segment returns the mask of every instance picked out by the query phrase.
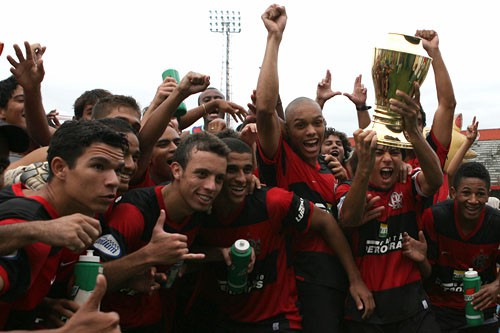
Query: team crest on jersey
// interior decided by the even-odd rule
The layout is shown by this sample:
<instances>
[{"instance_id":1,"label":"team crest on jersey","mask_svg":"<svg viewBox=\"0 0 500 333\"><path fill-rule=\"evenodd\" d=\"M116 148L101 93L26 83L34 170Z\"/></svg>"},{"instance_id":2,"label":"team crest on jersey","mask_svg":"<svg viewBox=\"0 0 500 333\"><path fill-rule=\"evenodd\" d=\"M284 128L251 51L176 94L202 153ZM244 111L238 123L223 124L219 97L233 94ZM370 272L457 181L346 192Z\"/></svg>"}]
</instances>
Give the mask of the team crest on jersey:
<instances>
[{"instance_id":1,"label":"team crest on jersey","mask_svg":"<svg viewBox=\"0 0 500 333\"><path fill-rule=\"evenodd\" d=\"M489 257L486 255L482 253L477 256L473 258L473 267L479 269L477 270L482 270L486 268L489 260Z\"/></svg>"},{"instance_id":2,"label":"team crest on jersey","mask_svg":"<svg viewBox=\"0 0 500 333\"><path fill-rule=\"evenodd\" d=\"M391 194L390 201L388 204L393 210L400 209L403 207L403 196L402 192L398 193L396 192L394 192Z\"/></svg>"},{"instance_id":3,"label":"team crest on jersey","mask_svg":"<svg viewBox=\"0 0 500 333\"><path fill-rule=\"evenodd\" d=\"M93 245L94 248L98 250L102 253L108 256L115 257L119 257L121 254L121 250L120 246L118 242L114 237L114 236L110 234L107 234L102 236L98 239L96 241Z\"/></svg>"},{"instance_id":4,"label":"team crest on jersey","mask_svg":"<svg viewBox=\"0 0 500 333\"><path fill-rule=\"evenodd\" d=\"M251 246L254 250L256 256L260 254L261 250L261 241L260 239L256 240L248 238L247 240L248 240Z\"/></svg>"}]
</instances>

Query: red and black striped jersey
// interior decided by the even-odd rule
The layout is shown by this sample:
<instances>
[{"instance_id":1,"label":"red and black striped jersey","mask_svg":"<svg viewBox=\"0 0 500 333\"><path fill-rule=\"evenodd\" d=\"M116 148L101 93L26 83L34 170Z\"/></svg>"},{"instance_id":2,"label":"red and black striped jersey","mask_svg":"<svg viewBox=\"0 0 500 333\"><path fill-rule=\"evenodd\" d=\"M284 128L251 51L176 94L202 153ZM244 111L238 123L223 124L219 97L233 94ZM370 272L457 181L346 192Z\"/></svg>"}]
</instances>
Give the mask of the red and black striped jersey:
<instances>
[{"instance_id":1,"label":"red and black striped jersey","mask_svg":"<svg viewBox=\"0 0 500 333\"><path fill-rule=\"evenodd\" d=\"M464 310L464 304L462 279L465 271L471 268L478 272L483 284L489 284L497 278L496 266L499 256L500 234L500 211L486 205L480 217L474 230L468 234L464 234L459 224L457 207L453 200L448 200L426 210L423 216L423 227L428 246L427 256L432 266L432 274L426 285L429 296L433 305ZM490 307L496 307L493 302Z\"/></svg>"},{"instance_id":2,"label":"red and black striped jersey","mask_svg":"<svg viewBox=\"0 0 500 333\"><path fill-rule=\"evenodd\" d=\"M303 161L282 137L277 152L273 160L266 158L258 145L259 154L257 156L260 177L262 182L267 185L280 187L314 203L318 207L333 213L335 209L335 199L334 190L336 179L322 158L318 156L318 161L314 167ZM328 246L319 233L314 231L304 235L296 235L292 238L294 254L294 263L298 279L344 290L347 288L347 278L343 267L334 252Z\"/></svg>"},{"instance_id":3,"label":"red and black striped jersey","mask_svg":"<svg viewBox=\"0 0 500 333\"><path fill-rule=\"evenodd\" d=\"M255 251L256 259L253 271L249 274L247 289L245 293L238 295L229 294L227 288L227 266L222 262L209 267L202 278L205 284L204 291L209 293L223 311L231 320L239 322L252 323L283 315L289 320L290 327L299 329L301 320L297 306L297 293L295 281L295 272L287 257L285 234L292 228L302 234L308 232L313 203L299 197L293 193L275 187L259 190L255 190L253 194L246 197L243 205L236 215L226 219L221 218L216 210L204 224L198 237L199 242L204 245L219 247L230 247L237 239L245 239L249 241Z\"/></svg>"}]
</instances>

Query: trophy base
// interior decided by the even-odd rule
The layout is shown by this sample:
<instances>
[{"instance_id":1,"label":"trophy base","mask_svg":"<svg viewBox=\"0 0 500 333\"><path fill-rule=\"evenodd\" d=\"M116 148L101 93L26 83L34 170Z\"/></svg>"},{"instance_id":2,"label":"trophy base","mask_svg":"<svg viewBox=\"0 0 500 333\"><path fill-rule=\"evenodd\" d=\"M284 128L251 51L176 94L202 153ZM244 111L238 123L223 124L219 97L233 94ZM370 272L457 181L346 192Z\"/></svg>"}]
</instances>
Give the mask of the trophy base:
<instances>
[{"instance_id":1,"label":"trophy base","mask_svg":"<svg viewBox=\"0 0 500 333\"><path fill-rule=\"evenodd\" d=\"M397 132L393 131L385 125L372 121L364 130L374 130L377 134L377 144L382 145L404 149L413 149L412 144L408 142L405 136L404 132Z\"/></svg>"},{"instance_id":2,"label":"trophy base","mask_svg":"<svg viewBox=\"0 0 500 333\"><path fill-rule=\"evenodd\" d=\"M402 117L396 113L386 108L376 105L373 120L365 129L376 131L377 135L377 144L393 147L404 149L413 149L411 143L407 140L403 129L404 126Z\"/></svg>"}]
</instances>

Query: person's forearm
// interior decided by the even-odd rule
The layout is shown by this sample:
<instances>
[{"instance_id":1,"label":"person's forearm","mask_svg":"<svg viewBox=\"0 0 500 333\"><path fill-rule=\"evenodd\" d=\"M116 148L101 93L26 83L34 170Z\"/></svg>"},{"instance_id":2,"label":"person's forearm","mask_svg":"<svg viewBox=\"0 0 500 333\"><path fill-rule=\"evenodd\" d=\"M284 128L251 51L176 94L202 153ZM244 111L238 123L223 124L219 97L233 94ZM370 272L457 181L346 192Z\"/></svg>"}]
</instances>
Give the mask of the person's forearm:
<instances>
[{"instance_id":1,"label":"person's forearm","mask_svg":"<svg viewBox=\"0 0 500 333\"><path fill-rule=\"evenodd\" d=\"M277 103L279 92L279 82L277 66L279 46L282 38L270 33L267 39L266 49L258 80L256 92L256 119L258 131L258 135L261 146L267 158L273 158L278 147L281 127L275 110Z\"/></svg>"},{"instance_id":2,"label":"person's forearm","mask_svg":"<svg viewBox=\"0 0 500 333\"><path fill-rule=\"evenodd\" d=\"M422 277L422 279L426 279L431 275L432 271L432 267L427 259L424 259L424 261L420 262L417 263L418 267Z\"/></svg>"},{"instance_id":3,"label":"person's forearm","mask_svg":"<svg viewBox=\"0 0 500 333\"><path fill-rule=\"evenodd\" d=\"M208 103L206 103L204 108L202 105L187 111L184 115L179 118L179 128L181 131L187 128L193 124L198 120L203 117L206 112Z\"/></svg>"},{"instance_id":4,"label":"person's forearm","mask_svg":"<svg viewBox=\"0 0 500 333\"><path fill-rule=\"evenodd\" d=\"M103 272L107 279L108 291L114 291L119 289L131 278L139 274L142 274L145 270L154 265L148 258L149 258L145 253L142 249L127 255L124 257L104 263L103 268Z\"/></svg>"},{"instance_id":5,"label":"person's forearm","mask_svg":"<svg viewBox=\"0 0 500 333\"><path fill-rule=\"evenodd\" d=\"M278 99L279 90L278 65L278 52L281 41L281 37L279 37L274 34L269 34L267 38L267 43L264 57L259 76L256 92L256 106L257 118L261 114L269 114L274 115Z\"/></svg>"},{"instance_id":6,"label":"person's forearm","mask_svg":"<svg viewBox=\"0 0 500 333\"><path fill-rule=\"evenodd\" d=\"M163 134L176 110L179 104L186 98L180 94L176 89L171 95L150 114L149 118L142 126L138 136L139 140L140 148L141 153L137 165L137 169L134 176L130 182L133 186L143 180L150 162L155 144Z\"/></svg>"},{"instance_id":7,"label":"person's forearm","mask_svg":"<svg viewBox=\"0 0 500 333\"><path fill-rule=\"evenodd\" d=\"M342 264L348 276L350 283L361 279L360 273L355 263L352 253L351 249L342 231L332 216L331 220L326 223L322 223L319 227L319 231L320 231L328 245L335 253L338 257Z\"/></svg>"},{"instance_id":8,"label":"person's forearm","mask_svg":"<svg viewBox=\"0 0 500 333\"><path fill-rule=\"evenodd\" d=\"M339 224L343 227L356 227L361 225L363 221L362 220L366 204L366 197L370 173L369 171L358 168L354 176L351 187L350 187L342 204L341 210L339 214Z\"/></svg>"},{"instance_id":9,"label":"person's forearm","mask_svg":"<svg viewBox=\"0 0 500 333\"><path fill-rule=\"evenodd\" d=\"M412 136L410 142L411 142L416 156L419 162L424 179L424 181L420 183L422 190L426 195L433 195L443 182L443 172L438 158L434 150L430 146L424 138L422 134L419 133Z\"/></svg>"},{"instance_id":10,"label":"person's forearm","mask_svg":"<svg viewBox=\"0 0 500 333\"><path fill-rule=\"evenodd\" d=\"M358 124L359 128L364 129L368 127L368 126L371 122L371 118L369 113L368 110L363 110L361 111L357 111Z\"/></svg>"},{"instance_id":11,"label":"person's forearm","mask_svg":"<svg viewBox=\"0 0 500 333\"><path fill-rule=\"evenodd\" d=\"M452 159L451 159L449 163L446 171L449 178L451 180L452 180L458 168L462 163L465 156L467 152L472 145L473 142L469 141L470 140L465 140L456 152ZM453 184L452 183L450 180L450 184Z\"/></svg>"},{"instance_id":12,"label":"person's forearm","mask_svg":"<svg viewBox=\"0 0 500 333\"><path fill-rule=\"evenodd\" d=\"M34 243L37 241L36 235L39 230L40 225L44 221L34 221L32 222L23 222L11 224L1 225L0 228L0 256L5 256L10 254L17 250Z\"/></svg>"},{"instance_id":13,"label":"person's forearm","mask_svg":"<svg viewBox=\"0 0 500 333\"><path fill-rule=\"evenodd\" d=\"M448 147L451 141L454 112L456 107L456 102L452 82L442 57L439 49L436 49L428 53L433 58L432 65L434 73L436 90L438 101L438 107L434 116L433 125L435 135L442 146Z\"/></svg>"},{"instance_id":14,"label":"person's forearm","mask_svg":"<svg viewBox=\"0 0 500 333\"><path fill-rule=\"evenodd\" d=\"M41 146L49 146L51 135L42 101L41 88L39 87L28 90L24 89L25 101L24 103L25 107L25 114L27 129L31 137Z\"/></svg>"}]
</instances>

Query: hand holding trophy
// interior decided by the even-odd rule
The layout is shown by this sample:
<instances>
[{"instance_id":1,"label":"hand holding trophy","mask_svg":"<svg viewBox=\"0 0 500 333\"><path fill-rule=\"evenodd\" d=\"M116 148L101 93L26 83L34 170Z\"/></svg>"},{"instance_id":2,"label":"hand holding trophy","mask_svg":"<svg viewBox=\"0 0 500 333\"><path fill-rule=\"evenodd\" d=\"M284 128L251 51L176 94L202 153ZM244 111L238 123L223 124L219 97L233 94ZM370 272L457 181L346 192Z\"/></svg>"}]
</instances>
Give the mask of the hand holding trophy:
<instances>
[{"instance_id":1,"label":"hand holding trophy","mask_svg":"<svg viewBox=\"0 0 500 333\"><path fill-rule=\"evenodd\" d=\"M402 116L390 110L390 105L389 100L392 98L399 98L396 94L396 90L400 90L411 96L414 96L414 82L416 81L421 86L429 70L432 60L427 54L423 46L421 38L402 34L390 33L385 44L379 48L375 48L372 75L376 99L376 105L372 123L368 127L377 132L378 143L389 146L407 149L412 149L411 143L409 143L405 136Z\"/></svg>"}]
</instances>

